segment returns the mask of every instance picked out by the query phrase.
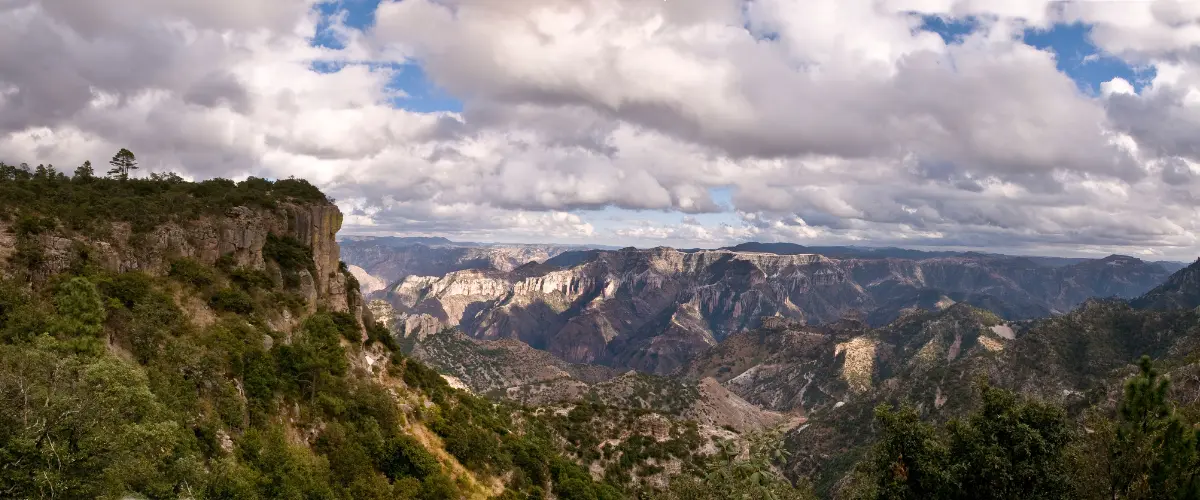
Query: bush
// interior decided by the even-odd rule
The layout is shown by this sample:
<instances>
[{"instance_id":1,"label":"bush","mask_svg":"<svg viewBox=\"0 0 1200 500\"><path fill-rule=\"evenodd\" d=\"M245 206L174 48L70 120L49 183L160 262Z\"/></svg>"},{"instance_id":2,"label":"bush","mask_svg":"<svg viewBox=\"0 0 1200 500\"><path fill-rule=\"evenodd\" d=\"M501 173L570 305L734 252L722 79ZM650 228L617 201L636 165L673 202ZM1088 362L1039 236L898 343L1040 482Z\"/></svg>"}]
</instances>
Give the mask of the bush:
<instances>
[{"instance_id":1,"label":"bush","mask_svg":"<svg viewBox=\"0 0 1200 500\"><path fill-rule=\"evenodd\" d=\"M266 290L274 288L274 282L265 271L242 267L229 271L230 278L234 283L247 290L261 289Z\"/></svg>"},{"instance_id":2,"label":"bush","mask_svg":"<svg viewBox=\"0 0 1200 500\"><path fill-rule=\"evenodd\" d=\"M275 262L279 265L286 286L294 288L300 286L300 270L307 270L314 279L317 275L310 248L292 237L278 237L269 233L263 249L264 257Z\"/></svg>"},{"instance_id":3,"label":"bush","mask_svg":"<svg viewBox=\"0 0 1200 500\"><path fill-rule=\"evenodd\" d=\"M218 291L209 299L209 305L216 310L240 314L249 314L254 312L255 307L252 299L249 294L241 290L230 288L226 288Z\"/></svg>"},{"instance_id":4,"label":"bush","mask_svg":"<svg viewBox=\"0 0 1200 500\"><path fill-rule=\"evenodd\" d=\"M184 283L189 284L197 288L203 288L215 284L216 276L211 268L198 261L188 258L183 258L171 262L168 275Z\"/></svg>"}]
</instances>

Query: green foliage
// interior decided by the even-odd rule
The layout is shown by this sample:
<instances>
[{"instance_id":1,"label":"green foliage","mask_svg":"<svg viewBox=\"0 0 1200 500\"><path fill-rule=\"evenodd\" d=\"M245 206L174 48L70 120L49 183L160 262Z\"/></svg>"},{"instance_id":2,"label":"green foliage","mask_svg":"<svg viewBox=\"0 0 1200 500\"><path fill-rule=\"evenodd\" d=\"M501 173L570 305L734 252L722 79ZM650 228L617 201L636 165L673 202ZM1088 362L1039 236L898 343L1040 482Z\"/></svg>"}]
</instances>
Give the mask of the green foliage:
<instances>
[{"instance_id":1,"label":"green foliage","mask_svg":"<svg viewBox=\"0 0 1200 500\"><path fill-rule=\"evenodd\" d=\"M361 342L361 332L358 319L354 315L347 312L331 312L327 314L333 322L341 336L351 343L357 344Z\"/></svg>"},{"instance_id":2,"label":"green foliage","mask_svg":"<svg viewBox=\"0 0 1200 500\"><path fill-rule=\"evenodd\" d=\"M231 208L239 206L272 208L285 201L324 203L330 201L315 187L301 179L282 179L273 182L252 177L238 183L223 179L217 179L193 183L180 181L178 176L158 175L142 179L128 178L124 180L93 177L78 170L73 179L44 167L39 169L40 175L23 168L0 163L0 216L10 220L20 220L25 217L37 218L40 230L50 230L55 219L64 228L95 236L105 236L110 233L113 221L129 223L135 233L144 232L167 222L191 220L206 214L223 214Z\"/></svg>"},{"instance_id":3,"label":"green foliage","mask_svg":"<svg viewBox=\"0 0 1200 500\"><path fill-rule=\"evenodd\" d=\"M249 314L255 311L255 307L253 299L249 294L242 290L233 288L224 288L214 293L209 300L209 305L216 310L239 314Z\"/></svg>"},{"instance_id":4,"label":"green foliage","mask_svg":"<svg viewBox=\"0 0 1200 500\"><path fill-rule=\"evenodd\" d=\"M126 332L133 354L139 362L146 363L157 354L162 344L168 337L182 334L185 324L183 313L170 297L160 292L156 291L148 294L132 308Z\"/></svg>"},{"instance_id":5,"label":"green foliage","mask_svg":"<svg viewBox=\"0 0 1200 500\"><path fill-rule=\"evenodd\" d=\"M367 327L367 335L366 346L370 346L376 343L383 345L388 350L392 352L399 352L401 348L389 329L380 322L375 322Z\"/></svg>"},{"instance_id":6,"label":"green foliage","mask_svg":"<svg viewBox=\"0 0 1200 500\"><path fill-rule=\"evenodd\" d=\"M188 437L177 422L168 418L168 411L150 390L142 369L108 356L63 356L36 346L0 346L0 464L0 496L7 498L53 497L82 498L115 497L130 490L157 497L174 496L202 472L193 450L188 448Z\"/></svg>"},{"instance_id":7,"label":"green foliage","mask_svg":"<svg viewBox=\"0 0 1200 500\"><path fill-rule=\"evenodd\" d=\"M188 258L182 258L172 262L169 269L169 275L184 283L191 285L197 288L203 289L216 283L216 274L213 269L196 260Z\"/></svg>"},{"instance_id":8,"label":"green foliage","mask_svg":"<svg viewBox=\"0 0 1200 500\"><path fill-rule=\"evenodd\" d=\"M98 289L92 282L82 277L75 277L66 281L59 286L54 298L56 313L50 329L54 335L67 338L87 337L95 338L100 335L107 314Z\"/></svg>"},{"instance_id":9,"label":"green foliage","mask_svg":"<svg viewBox=\"0 0 1200 500\"><path fill-rule=\"evenodd\" d=\"M1040 402L1024 400L1010 392L984 385L981 390L983 405L965 419L951 421L941 433L932 425L922 422L916 410L908 405L895 410L882 405L876 409L876 420L882 430L871 459L864 464L860 496L887 499L1064 498L1069 488L1069 479L1066 469L1065 449L1070 440L1071 432L1064 410Z\"/></svg>"},{"instance_id":10,"label":"green foliage","mask_svg":"<svg viewBox=\"0 0 1200 500\"><path fill-rule=\"evenodd\" d=\"M1060 408L1036 401L1022 401L1012 392L985 386L982 391L982 406L963 421L952 421L948 427L950 438L949 471L963 490L959 496L979 499L1036 498L1052 499L1063 498L1067 493L1070 480L1063 453L1072 433L1065 412Z\"/></svg>"},{"instance_id":11,"label":"green foliage","mask_svg":"<svg viewBox=\"0 0 1200 500\"><path fill-rule=\"evenodd\" d=\"M720 441L717 453L708 459L702 468L703 474L698 477L682 475L673 478L668 488L661 496L666 499L696 499L701 500L714 499L747 499L794 500L815 498L807 483L795 486L778 472L776 467L785 463L787 457L778 429L747 436L748 449L744 450L731 441Z\"/></svg>"},{"instance_id":12,"label":"green foliage","mask_svg":"<svg viewBox=\"0 0 1200 500\"><path fill-rule=\"evenodd\" d=\"M13 226L13 232L19 237L28 237L54 230L56 226L54 219L33 214L23 214L16 222Z\"/></svg>"},{"instance_id":13,"label":"green foliage","mask_svg":"<svg viewBox=\"0 0 1200 500\"><path fill-rule=\"evenodd\" d=\"M285 286L293 288L300 286L300 270L309 270L310 276L316 277L316 270L311 251L306 245L290 237L278 237L274 235L268 235L267 240L263 248L264 257L278 264L284 279Z\"/></svg>"},{"instance_id":14,"label":"green foliage","mask_svg":"<svg viewBox=\"0 0 1200 500\"><path fill-rule=\"evenodd\" d=\"M344 374L348 367L345 353L339 342L340 332L338 326L328 314L320 313L306 320L299 333L290 345L281 345L276 348L275 352L283 378L289 382L296 395L305 396L311 401L316 399L319 388L332 384L334 379Z\"/></svg>"},{"instance_id":15,"label":"green foliage","mask_svg":"<svg viewBox=\"0 0 1200 500\"><path fill-rule=\"evenodd\" d=\"M276 285L265 271L261 270L240 267L229 271L230 279L237 285L246 290L254 290L258 289L267 290L271 289Z\"/></svg>"},{"instance_id":16,"label":"green foliage","mask_svg":"<svg viewBox=\"0 0 1200 500\"><path fill-rule=\"evenodd\" d=\"M1186 423L1181 415L1173 409L1167 397L1170 382L1158 374L1149 358L1144 356L1139 363L1139 374L1127 382L1109 453L1112 475L1110 483L1114 496L1135 499L1200 499L1200 430Z\"/></svg>"}]
</instances>

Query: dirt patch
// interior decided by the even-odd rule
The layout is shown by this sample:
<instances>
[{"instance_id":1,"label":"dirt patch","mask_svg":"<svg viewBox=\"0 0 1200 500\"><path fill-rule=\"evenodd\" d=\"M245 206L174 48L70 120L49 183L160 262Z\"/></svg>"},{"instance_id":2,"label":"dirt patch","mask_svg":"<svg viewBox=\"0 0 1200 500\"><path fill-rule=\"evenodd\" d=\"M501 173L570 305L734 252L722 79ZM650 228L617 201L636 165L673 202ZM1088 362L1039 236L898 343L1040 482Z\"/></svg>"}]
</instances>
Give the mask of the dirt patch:
<instances>
[{"instance_id":1,"label":"dirt patch","mask_svg":"<svg viewBox=\"0 0 1200 500\"><path fill-rule=\"evenodd\" d=\"M451 478L460 479L467 485L466 497L473 500L491 498L501 495L505 488L503 483L497 478L491 478L485 483L477 479L474 475L458 462L456 458L445 451L444 445L439 437L422 424L418 422L411 422L405 429L440 461L450 469Z\"/></svg>"}]
</instances>

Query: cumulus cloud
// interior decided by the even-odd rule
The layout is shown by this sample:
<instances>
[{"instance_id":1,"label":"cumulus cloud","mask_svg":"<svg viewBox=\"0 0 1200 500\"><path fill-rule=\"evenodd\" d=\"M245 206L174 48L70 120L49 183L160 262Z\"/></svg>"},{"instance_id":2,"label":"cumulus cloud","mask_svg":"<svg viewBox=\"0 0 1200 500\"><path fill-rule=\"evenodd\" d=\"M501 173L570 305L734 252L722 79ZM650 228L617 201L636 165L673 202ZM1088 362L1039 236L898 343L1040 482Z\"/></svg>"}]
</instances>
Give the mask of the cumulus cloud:
<instances>
[{"instance_id":1,"label":"cumulus cloud","mask_svg":"<svg viewBox=\"0 0 1200 500\"><path fill-rule=\"evenodd\" d=\"M1087 250L1151 251L1190 260L1197 228L1195 166L1200 159L1200 62L1196 55L1199 12L1192 3L1001 0L687 0L383 0L371 26L349 26L338 4L313 0L211 1L108 0L83 4L65 0L0 1L0 161L67 164L102 160L122 146L135 150L148 170L176 170L193 177L308 177L341 201L349 232L447 234L463 238L593 241L599 243L711 246L747 240L997 248L1065 253ZM1152 71L1149 83L1111 78L1092 96L1059 67L1058 54L1023 43L1022 30L1078 21L1091 25L1091 40L1103 54ZM415 65L463 105L461 112L418 112L396 108L398 74ZM974 30L951 42L921 28L922 14L973 20ZM620 222L598 223L612 209L628 214ZM337 49L313 44L314 36L336 40ZM720 223L693 215L726 213Z\"/></svg>"}]
</instances>

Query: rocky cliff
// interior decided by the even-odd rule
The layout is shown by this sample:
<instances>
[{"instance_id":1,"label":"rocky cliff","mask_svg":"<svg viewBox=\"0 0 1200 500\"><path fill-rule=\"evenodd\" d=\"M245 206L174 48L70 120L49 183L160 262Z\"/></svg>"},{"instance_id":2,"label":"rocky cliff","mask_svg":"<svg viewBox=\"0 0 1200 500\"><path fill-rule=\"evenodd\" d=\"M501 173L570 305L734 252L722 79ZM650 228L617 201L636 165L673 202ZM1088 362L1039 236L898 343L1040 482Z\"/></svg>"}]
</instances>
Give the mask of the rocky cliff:
<instances>
[{"instance_id":1,"label":"rocky cliff","mask_svg":"<svg viewBox=\"0 0 1200 500\"><path fill-rule=\"evenodd\" d=\"M519 244L507 245L486 245L470 243L455 243L448 240L429 238L395 238L349 237L342 241L344 259L348 264L361 268L360 282L379 280L389 285L398 282L409 276L441 276L452 272L471 269L508 272L531 262L542 262L577 247L554 245Z\"/></svg>"},{"instance_id":2,"label":"rocky cliff","mask_svg":"<svg viewBox=\"0 0 1200 500\"><path fill-rule=\"evenodd\" d=\"M1094 296L1137 296L1168 277L1163 267L1121 255L1051 268L1026 258L978 254L915 259L887 258L832 258L815 254L779 254L725 250L683 252L665 247L645 250L592 251L568 268L555 266L556 258L543 265L525 265L506 272L495 270L462 270L439 276L409 276L389 289L387 295L408 335L421 335L428 330L455 327L478 339L515 338L574 363L591 363L663 374L678 370L698 353L732 334L757 327L764 317L777 317L816 325L830 323L850 313L862 312L870 325L883 325L913 309L939 310L960 302L987 308L1010 320L1061 313Z\"/></svg>"},{"instance_id":3,"label":"rocky cliff","mask_svg":"<svg viewBox=\"0 0 1200 500\"><path fill-rule=\"evenodd\" d=\"M39 261L32 271L34 279L42 279L63 272L80 260L82 252L87 252L86 259L112 272L140 271L153 275L166 275L173 260L187 257L212 266L223 258L232 266L264 271L279 277L281 273L279 267L263 256L270 237L297 241L311 252L313 269L297 269L301 293L307 300L309 309L314 310L319 306L336 312L362 308L358 290L347 289L347 278L340 268L340 249L335 237L342 224L342 214L332 203L299 203L285 202L271 208L232 207L220 215L204 215L193 219L163 224L143 232L133 232L129 223L113 222L108 232L99 236L47 231L31 237L41 252ZM10 236L0 240L0 255L13 255L15 242L7 228L0 228L0 232Z\"/></svg>"}]
</instances>

